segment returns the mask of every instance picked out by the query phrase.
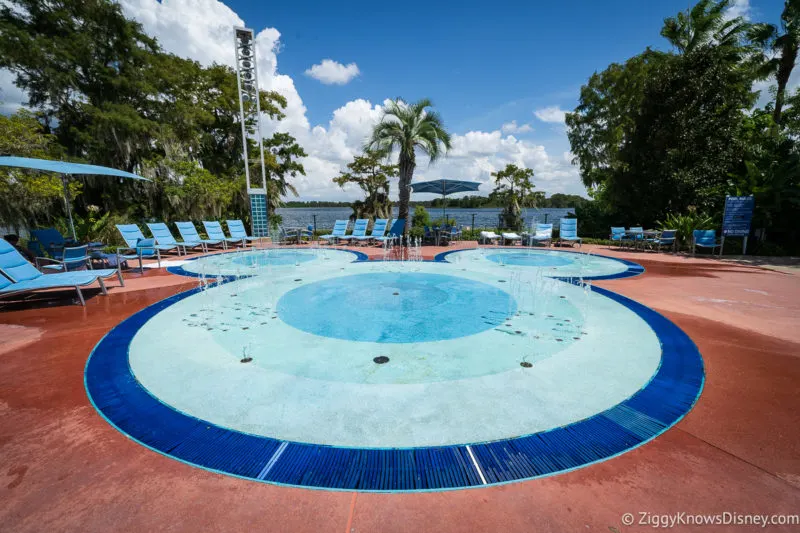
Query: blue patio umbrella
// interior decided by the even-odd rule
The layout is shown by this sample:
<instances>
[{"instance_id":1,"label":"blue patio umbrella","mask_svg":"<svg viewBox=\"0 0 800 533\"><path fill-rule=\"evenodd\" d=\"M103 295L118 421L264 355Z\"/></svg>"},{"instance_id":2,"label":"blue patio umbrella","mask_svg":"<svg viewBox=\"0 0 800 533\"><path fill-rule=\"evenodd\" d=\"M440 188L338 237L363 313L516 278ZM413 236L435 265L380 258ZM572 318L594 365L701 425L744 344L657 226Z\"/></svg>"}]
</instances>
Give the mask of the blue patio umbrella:
<instances>
[{"instance_id":1,"label":"blue patio umbrella","mask_svg":"<svg viewBox=\"0 0 800 533\"><path fill-rule=\"evenodd\" d=\"M447 220L446 213L446 195L464 192L477 191L480 185L478 182L444 179L430 181L413 183L412 182L411 187L413 192L422 193L430 193L442 195L444 202L443 209L445 222Z\"/></svg>"},{"instance_id":2,"label":"blue patio umbrella","mask_svg":"<svg viewBox=\"0 0 800 533\"><path fill-rule=\"evenodd\" d=\"M16 167L57 173L61 175L64 188L64 200L68 215L73 238L77 240L68 192L67 181L69 175L77 174L90 175L103 175L149 181L148 179L135 174L107 167L101 166L31 158L8 156L0 156L0 166Z\"/></svg>"}]
</instances>

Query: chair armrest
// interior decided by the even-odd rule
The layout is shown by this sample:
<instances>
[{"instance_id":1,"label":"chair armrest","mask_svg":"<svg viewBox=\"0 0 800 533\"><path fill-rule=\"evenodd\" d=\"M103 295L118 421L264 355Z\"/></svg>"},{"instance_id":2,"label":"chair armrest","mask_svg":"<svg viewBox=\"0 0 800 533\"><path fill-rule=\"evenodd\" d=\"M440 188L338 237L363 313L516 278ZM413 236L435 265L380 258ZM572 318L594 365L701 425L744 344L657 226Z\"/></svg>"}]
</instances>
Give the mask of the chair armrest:
<instances>
[{"instance_id":1,"label":"chair armrest","mask_svg":"<svg viewBox=\"0 0 800 533\"><path fill-rule=\"evenodd\" d=\"M64 261L48 257L36 257L35 260L35 265L38 269L42 267L41 263L44 262L57 263L63 265L64 265Z\"/></svg>"}]
</instances>

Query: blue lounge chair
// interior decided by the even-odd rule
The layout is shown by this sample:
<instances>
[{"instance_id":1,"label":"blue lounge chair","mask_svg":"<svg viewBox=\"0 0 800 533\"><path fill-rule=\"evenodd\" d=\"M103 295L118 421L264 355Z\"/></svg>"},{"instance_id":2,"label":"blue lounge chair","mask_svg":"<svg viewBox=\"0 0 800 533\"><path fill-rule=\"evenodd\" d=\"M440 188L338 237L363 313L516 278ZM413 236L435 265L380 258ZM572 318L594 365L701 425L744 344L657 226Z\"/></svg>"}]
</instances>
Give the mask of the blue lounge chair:
<instances>
[{"instance_id":1,"label":"blue lounge chair","mask_svg":"<svg viewBox=\"0 0 800 533\"><path fill-rule=\"evenodd\" d=\"M619 247L623 244L623 240L625 236L626 230L624 227L611 227L610 240L617 243Z\"/></svg>"},{"instance_id":2,"label":"blue lounge chair","mask_svg":"<svg viewBox=\"0 0 800 533\"><path fill-rule=\"evenodd\" d=\"M634 247L638 244L643 242L644 238L644 231L643 227L630 227L626 232L622 239L622 243L627 243Z\"/></svg>"},{"instance_id":3,"label":"blue lounge chair","mask_svg":"<svg viewBox=\"0 0 800 533\"><path fill-rule=\"evenodd\" d=\"M393 223L390 229L388 234L385 236L376 238L376 241L383 242L388 240L392 240L403 236L406 224L406 219L396 219Z\"/></svg>"},{"instance_id":4,"label":"blue lounge chair","mask_svg":"<svg viewBox=\"0 0 800 533\"><path fill-rule=\"evenodd\" d=\"M205 246L207 251L209 246L221 246L226 249L224 241L213 239L202 239L198 233L193 222L187 221L185 222L176 222L175 224L184 242L201 242Z\"/></svg>"},{"instance_id":5,"label":"blue lounge chair","mask_svg":"<svg viewBox=\"0 0 800 533\"><path fill-rule=\"evenodd\" d=\"M334 241L334 242L343 237L346 233L349 223L348 220L336 220L334 226L332 233L330 234L320 236L319 238L329 242Z\"/></svg>"},{"instance_id":6,"label":"blue lounge chair","mask_svg":"<svg viewBox=\"0 0 800 533\"><path fill-rule=\"evenodd\" d=\"M108 294L103 279L117 275L121 286L125 285L119 268L115 269L91 270L56 273L45 275L38 270L30 263L9 243L3 239L0 239L0 297L40 290L63 288L76 289L81 306L86 304L80 288L98 282L103 294Z\"/></svg>"},{"instance_id":7,"label":"blue lounge chair","mask_svg":"<svg viewBox=\"0 0 800 533\"><path fill-rule=\"evenodd\" d=\"M676 250L676 238L677 230L667 229L669 230L662 230L656 238L648 241L651 247L657 250L666 247L670 248L674 253Z\"/></svg>"},{"instance_id":8,"label":"blue lounge chair","mask_svg":"<svg viewBox=\"0 0 800 533\"><path fill-rule=\"evenodd\" d=\"M388 223L388 219L375 219L373 226L372 231L370 235L358 236L355 237L355 240L360 243L364 242L369 243L376 239L385 235L387 229Z\"/></svg>"},{"instance_id":9,"label":"blue lounge chair","mask_svg":"<svg viewBox=\"0 0 800 533\"><path fill-rule=\"evenodd\" d=\"M117 261L117 266L121 265L121 261L127 260L138 259L140 271L142 268L142 258L156 258L160 269L161 251L168 251L177 250L177 246L173 245L160 245L155 243L154 239L146 239L139 228L136 224L118 224L116 226L126 244L124 247L118 247L116 251Z\"/></svg>"},{"instance_id":10,"label":"blue lounge chair","mask_svg":"<svg viewBox=\"0 0 800 533\"><path fill-rule=\"evenodd\" d=\"M452 227L449 225L444 225L441 227L435 227L434 232L438 237L436 244L438 245L442 245L443 240L447 246L449 245L452 239L453 231Z\"/></svg>"},{"instance_id":11,"label":"blue lounge chair","mask_svg":"<svg viewBox=\"0 0 800 533\"><path fill-rule=\"evenodd\" d=\"M91 263L87 245L75 247L67 247L63 249L63 253L61 259L57 259L49 257L36 257L36 267L45 272L65 272L86 269L91 269Z\"/></svg>"},{"instance_id":12,"label":"blue lounge chair","mask_svg":"<svg viewBox=\"0 0 800 533\"><path fill-rule=\"evenodd\" d=\"M67 246L76 246L79 244L73 239L65 239L61 233L54 228L47 228L34 230L30 232L31 238L28 243L28 248L38 256L42 257L46 255L55 259L61 259L63 253L63 249Z\"/></svg>"},{"instance_id":13,"label":"blue lounge chair","mask_svg":"<svg viewBox=\"0 0 800 533\"><path fill-rule=\"evenodd\" d=\"M460 227L461 226L454 226L450 227L450 232L448 238L449 241L460 241L462 236L462 231Z\"/></svg>"},{"instance_id":14,"label":"blue lounge chair","mask_svg":"<svg viewBox=\"0 0 800 533\"><path fill-rule=\"evenodd\" d=\"M171 232L165 223L148 223L147 225L151 232L155 240L158 245L177 245L179 256L182 248L185 256L187 253L187 248L195 248L200 247L203 252L205 252L206 248L204 243L200 241L186 241L180 242L176 241Z\"/></svg>"},{"instance_id":15,"label":"blue lounge chair","mask_svg":"<svg viewBox=\"0 0 800 533\"><path fill-rule=\"evenodd\" d=\"M562 218L560 221L559 240L559 244L565 241L570 242L573 247L575 242L578 242L579 248L582 246L582 242L577 233L577 218Z\"/></svg>"},{"instance_id":16,"label":"blue lounge chair","mask_svg":"<svg viewBox=\"0 0 800 533\"><path fill-rule=\"evenodd\" d=\"M246 240L242 238L226 237L219 221L202 221L204 227L209 238L212 240L222 241L224 249L227 249L227 243L238 244L245 247Z\"/></svg>"},{"instance_id":17,"label":"blue lounge chair","mask_svg":"<svg viewBox=\"0 0 800 533\"><path fill-rule=\"evenodd\" d=\"M361 237L365 236L367 231L369 220L367 219L357 219L354 224L353 230L351 235L344 235L338 238L342 239L340 240L348 241Z\"/></svg>"},{"instance_id":18,"label":"blue lounge chair","mask_svg":"<svg viewBox=\"0 0 800 533\"><path fill-rule=\"evenodd\" d=\"M692 254L694 255L697 247L706 248L710 248L712 256L714 248L721 246L721 243L716 240L716 230L693 230L693 241Z\"/></svg>"},{"instance_id":19,"label":"blue lounge chair","mask_svg":"<svg viewBox=\"0 0 800 533\"><path fill-rule=\"evenodd\" d=\"M231 238L237 239L243 242L247 242L260 241L261 237L248 236L246 232L245 227L242 221L237 219L238 220L228 220L226 221Z\"/></svg>"},{"instance_id":20,"label":"blue lounge chair","mask_svg":"<svg viewBox=\"0 0 800 533\"><path fill-rule=\"evenodd\" d=\"M546 242L552 246L552 242L553 224L541 224L537 223L535 233L529 236L529 242L531 246L536 243L540 243L544 244Z\"/></svg>"}]
</instances>

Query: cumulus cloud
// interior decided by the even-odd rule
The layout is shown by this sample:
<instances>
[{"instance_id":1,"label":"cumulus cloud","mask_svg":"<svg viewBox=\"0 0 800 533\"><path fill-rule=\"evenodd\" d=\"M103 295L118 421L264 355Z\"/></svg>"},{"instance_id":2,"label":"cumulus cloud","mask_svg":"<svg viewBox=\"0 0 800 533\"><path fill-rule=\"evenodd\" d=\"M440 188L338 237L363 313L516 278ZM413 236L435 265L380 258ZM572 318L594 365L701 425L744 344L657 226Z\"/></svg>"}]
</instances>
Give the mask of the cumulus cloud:
<instances>
[{"instance_id":1,"label":"cumulus cloud","mask_svg":"<svg viewBox=\"0 0 800 533\"><path fill-rule=\"evenodd\" d=\"M535 110L534 114L540 121L548 123L564 123L566 111L557 106L551 106Z\"/></svg>"},{"instance_id":2,"label":"cumulus cloud","mask_svg":"<svg viewBox=\"0 0 800 533\"><path fill-rule=\"evenodd\" d=\"M731 4L729 8L725 12L725 17L729 19L733 19L737 17L742 17L747 20L749 20L751 15L751 8L749 0L734 0Z\"/></svg>"},{"instance_id":3,"label":"cumulus cloud","mask_svg":"<svg viewBox=\"0 0 800 533\"><path fill-rule=\"evenodd\" d=\"M361 73L356 63L351 63L344 65L336 61L329 59L325 59L320 63L314 65L305 71L306 75L315 79L324 84L331 85L331 84L340 85L345 85Z\"/></svg>"},{"instance_id":4,"label":"cumulus cloud","mask_svg":"<svg viewBox=\"0 0 800 533\"><path fill-rule=\"evenodd\" d=\"M345 200L359 198L362 193L356 188L342 189L331 181L361 150L373 127L381 118L386 101L374 103L362 98L346 102L334 111L327 123L311 125L307 117L307 109L291 77L280 73L277 60L281 52L280 33L276 28L264 28L257 32L256 40L259 82L261 89L278 91L287 99L286 118L280 121L262 120L262 132L266 137L277 131L287 132L295 137L309 155L302 161L307 175L292 180L303 199ZM446 178L464 179L482 182L480 194L488 194L493 188L490 174L510 163L535 169L535 187L550 193L561 192L584 193L576 170L562 154L549 155L544 146L528 140L517 139L514 135L528 132L531 125L512 122L513 127L490 132L478 131L456 133L452 136L453 148L447 156L430 166L424 157L419 157L415 180ZM121 4L126 15L139 21L147 33L156 37L165 50L197 61L204 65L215 63L234 65L232 26L245 26L244 21L226 5L216 0L122 0ZM23 102L27 99L0 72L0 87L10 89L14 102ZM563 110L551 108L561 115L557 122L563 121Z\"/></svg>"},{"instance_id":5,"label":"cumulus cloud","mask_svg":"<svg viewBox=\"0 0 800 533\"><path fill-rule=\"evenodd\" d=\"M533 129L530 124L526 124L518 125L516 120L512 120L512 121L508 123L504 123L501 128L502 132L509 134L518 133L518 134L531 132Z\"/></svg>"}]
</instances>

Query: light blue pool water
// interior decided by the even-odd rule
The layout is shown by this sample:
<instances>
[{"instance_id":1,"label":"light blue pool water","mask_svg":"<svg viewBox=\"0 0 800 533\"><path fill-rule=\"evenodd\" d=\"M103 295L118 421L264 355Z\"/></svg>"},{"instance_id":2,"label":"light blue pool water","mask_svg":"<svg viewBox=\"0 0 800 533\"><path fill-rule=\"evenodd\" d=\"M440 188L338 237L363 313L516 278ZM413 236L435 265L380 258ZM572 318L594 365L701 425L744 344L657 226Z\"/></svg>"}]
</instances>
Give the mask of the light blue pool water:
<instances>
[{"instance_id":1,"label":"light blue pool water","mask_svg":"<svg viewBox=\"0 0 800 533\"><path fill-rule=\"evenodd\" d=\"M275 250L251 252L232 259L231 263L237 265L250 266L265 266L269 265L276 266L292 265L309 262L315 260L316 256L310 252L302 250L289 250Z\"/></svg>"},{"instance_id":2,"label":"light blue pool water","mask_svg":"<svg viewBox=\"0 0 800 533\"><path fill-rule=\"evenodd\" d=\"M620 272L620 263L601 257L547 251L521 252L535 261L514 265L519 250L479 250L450 254L445 262L354 262L357 256L342 251L305 249L300 262L290 250L227 253L187 262L183 268L203 274L196 280L201 287L212 273L230 275L228 283L205 285L206 290L178 301L153 316L133 337L129 351L130 367L137 380L155 397L179 411L227 428L281 439L326 445L380 447L436 446L510 438L569 424L613 407L643 386L659 366L660 343L646 322L615 301L554 277ZM488 256L506 254L511 261L502 266Z\"/></svg>"},{"instance_id":3,"label":"light blue pool water","mask_svg":"<svg viewBox=\"0 0 800 533\"><path fill-rule=\"evenodd\" d=\"M278 303L278 316L292 327L321 336L361 342L396 343L424 342L451 339L474 334L493 328L508 315L516 313L516 304L509 293L487 284L453 276L418 273L395 273L385 272L339 277L307 284L287 292Z\"/></svg>"},{"instance_id":4,"label":"light blue pool water","mask_svg":"<svg viewBox=\"0 0 800 533\"><path fill-rule=\"evenodd\" d=\"M575 258L571 258L564 254L549 254L541 252L496 252L486 256L487 260L503 265L538 267L554 267L565 266L573 264Z\"/></svg>"}]
</instances>

